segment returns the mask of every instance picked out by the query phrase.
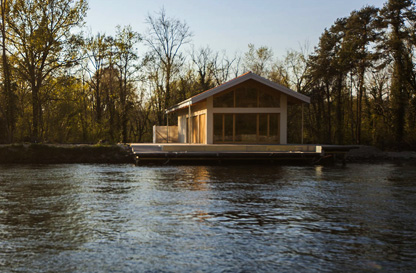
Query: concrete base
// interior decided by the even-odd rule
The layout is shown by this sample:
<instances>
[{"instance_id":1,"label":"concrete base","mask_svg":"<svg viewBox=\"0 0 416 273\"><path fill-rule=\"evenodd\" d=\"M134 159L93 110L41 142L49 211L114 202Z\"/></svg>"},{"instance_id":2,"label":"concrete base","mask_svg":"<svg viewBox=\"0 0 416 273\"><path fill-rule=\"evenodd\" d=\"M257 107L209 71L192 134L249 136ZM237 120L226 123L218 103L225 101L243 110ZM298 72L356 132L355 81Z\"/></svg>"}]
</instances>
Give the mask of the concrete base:
<instances>
[{"instance_id":1,"label":"concrete base","mask_svg":"<svg viewBox=\"0 0 416 273\"><path fill-rule=\"evenodd\" d=\"M279 162L285 163L298 161L314 164L320 164L325 161L334 162L340 159L345 165L345 154L350 150L356 148L356 146L328 145L262 145L222 144L211 145L203 144L129 144L136 159L136 164L148 162L160 162L167 163L172 161L176 161L203 164L206 162L241 161L256 163L260 161Z\"/></svg>"},{"instance_id":2,"label":"concrete base","mask_svg":"<svg viewBox=\"0 0 416 273\"><path fill-rule=\"evenodd\" d=\"M260 145L220 144L216 145L204 144L129 144L136 159L136 164L149 163L171 163L176 162L196 164L205 164L209 162L216 162L221 163L225 161L230 162L240 162L257 163L261 161L286 163L293 162L313 163L322 158L322 146L318 145Z\"/></svg>"},{"instance_id":3,"label":"concrete base","mask_svg":"<svg viewBox=\"0 0 416 273\"><path fill-rule=\"evenodd\" d=\"M322 146L318 145L255 145L233 144L136 144L132 143L130 145L134 153L138 153L150 151L157 152L202 152L297 152L318 153L322 153Z\"/></svg>"}]
</instances>

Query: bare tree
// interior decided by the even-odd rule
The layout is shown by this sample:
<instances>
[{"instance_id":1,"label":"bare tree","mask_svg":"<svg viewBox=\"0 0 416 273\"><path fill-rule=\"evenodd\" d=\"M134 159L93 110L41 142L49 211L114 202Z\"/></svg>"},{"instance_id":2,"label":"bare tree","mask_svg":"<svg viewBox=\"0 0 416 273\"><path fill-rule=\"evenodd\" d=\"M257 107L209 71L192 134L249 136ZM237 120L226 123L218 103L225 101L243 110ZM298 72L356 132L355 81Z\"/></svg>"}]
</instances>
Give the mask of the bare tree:
<instances>
[{"instance_id":1,"label":"bare tree","mask_svg":"<svg viewBox=\"0 0 416 273\"><path fill-rule=\"evenodd\" d=\"M291 50L287 51L284 61L284 65L288 73L289 82L290 84L290 88L292 88L298 92L304 93L305 89L307 88L309 84L307 75L308 65L308 59L310 54L309 50L309 46L306 41L305 44L300 46L300 50Z\"/></svg>"},{"instance_id":2,"label":"bare tree","mask_svg":"<svg viewBox=\"0 0 416 273\"><path fill-rule=\"evenodd\" d=\"M89 63L86 67L87 72L89 73L90 79L88 83L94 92L95 112L95 117L97 122L100 123L102 118L102 103L101 84L103 69L105 66L108 58L110 45L111 43L111 38L103 34L98 33L95 37L93 36L88 37L85 42L84 53L89 61Z\"/></svg>"},{"instance_id":3,"label":"bare tree","mask_svg":"<svg viewBox=\"0 0 416 273\"><path fill-rule=\"evenodd\" d=\"M163 78L163 85L159 87L164 95L162 99L163 106L163 110L168 108L171 103L171 83L174 77L179 71L180 68L184 61L184 57L180 50L184 44L186 44L190 42L192 35L187 24L175 18L171 18L167 16L165 10L162 8L155 16L149 15L147 16L146 23L149 27L146 34L143 39L147 44L151 50L150 54L151 54L159 67Z\"/></svg>"},{"instance_id":4,"label":"bare tree","mask_svg":"<svg viewBox=\"0 0 416 273\"><path fill-rule=\"evenodd\" d=\"M199 91L204 91L209 89L213 87L213 77L214 79L213 70L213 64L214 56L213 52L209 46L204 47L206 48L200 48L197 52L193 47L191 54L192 58L192 62L196 68L196 71L198 75L198 81Z\"/></svg>"},{"instance_id":5,"label":"bare tree","mask_svg":"<svg viewBox=\"0 0 416 273\"><path fill-rule=\"evenodd\" d=\"M232 58L227 57L225 50L221 54L217 52L212 62L212 66L211 67L214 78L217 85L219 85L229 80L232 75L234 66L234 63L239 63L240 59L236 56Z\"/></svg>"}]
</instances>

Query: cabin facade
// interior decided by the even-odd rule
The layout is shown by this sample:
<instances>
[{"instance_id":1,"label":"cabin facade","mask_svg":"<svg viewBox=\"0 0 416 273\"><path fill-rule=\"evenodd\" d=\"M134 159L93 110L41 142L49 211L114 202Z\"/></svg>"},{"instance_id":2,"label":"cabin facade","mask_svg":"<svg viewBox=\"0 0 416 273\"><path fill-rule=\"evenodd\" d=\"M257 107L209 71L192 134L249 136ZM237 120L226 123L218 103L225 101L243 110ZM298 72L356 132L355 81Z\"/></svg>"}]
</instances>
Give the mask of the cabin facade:
<instances>
[{"instance_id":1,"label":"cabin facade","mask_svg":"<svg viewBox=\"0 0 416 273\"><path fill-rule=\"evenodd\" d=\"M276 83L270 81L251 72L249 72L230 81L181 102L167 110L167 114L175 112L178 116L177 139L178 143L203 144L287 144L287 115L288 105L295 104L310 103L310 98ZM167 132L169 140L169 128Z\"/></svg>"}]
</instances>

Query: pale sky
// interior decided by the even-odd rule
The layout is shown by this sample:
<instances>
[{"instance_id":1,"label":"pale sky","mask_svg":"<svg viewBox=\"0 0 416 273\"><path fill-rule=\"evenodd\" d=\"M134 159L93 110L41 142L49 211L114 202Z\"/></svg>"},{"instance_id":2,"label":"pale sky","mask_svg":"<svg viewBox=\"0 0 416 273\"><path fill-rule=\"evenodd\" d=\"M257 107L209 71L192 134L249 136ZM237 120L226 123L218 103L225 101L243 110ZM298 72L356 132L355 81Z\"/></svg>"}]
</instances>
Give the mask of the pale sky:
<instances>
[{"instance_id":1,"label":"pale sky","mask_svg":"<svg viewBox=\"0 0 416 273\"><path fill-rule=\"evenodd\" d=\"M237 52L242 53L247 51L249 43L253 43L256 47L265 46L272 48L276 57L281 57L290 49L298 50L301 44L309 43L311 51L317 44L321 33L332 25L337 18L348 16L353 11L368 5L373 5L380 8L388 0L251 0L116 0L89 0L89 9L85 24L95 34L99 32L114 35L116 25L131 25L135 31L142 33L146 31L145 19L148 14L154 14L164 7L168 17L174 17L187 23L194 36L192 41L196 48L209 45L215 51L226 50L228 55L232 55ZM139 50L143 52L147 49L143 44Z\"/></svg>"}]
</instances>

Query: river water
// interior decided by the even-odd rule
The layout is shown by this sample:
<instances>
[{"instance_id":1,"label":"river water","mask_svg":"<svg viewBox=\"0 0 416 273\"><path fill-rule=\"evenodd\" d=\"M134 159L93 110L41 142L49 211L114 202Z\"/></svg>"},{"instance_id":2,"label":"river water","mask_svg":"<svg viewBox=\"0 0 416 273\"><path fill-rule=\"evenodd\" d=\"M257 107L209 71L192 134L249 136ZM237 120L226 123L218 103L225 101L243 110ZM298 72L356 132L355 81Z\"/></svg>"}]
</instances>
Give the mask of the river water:
<instances>
[{"instance_id":1,"label":"river water","mask_svg":"<svg viewBox=\"0 0 416 273\"><path fill-rule=\"evenodd\" d=\"M22 165L0 166L0 272L266 272L414 272L416 265L416 166L387 164L351 164L343 167L300 166L186 166L142 167L127 165Z\"/></svg>"}]
</instances>

